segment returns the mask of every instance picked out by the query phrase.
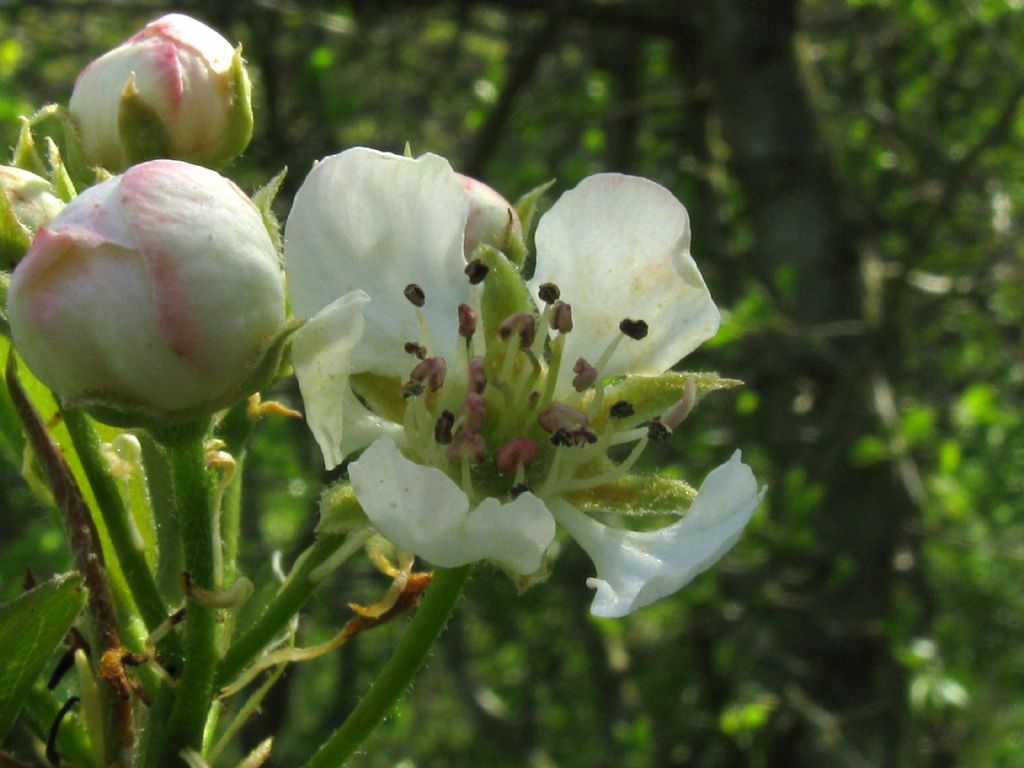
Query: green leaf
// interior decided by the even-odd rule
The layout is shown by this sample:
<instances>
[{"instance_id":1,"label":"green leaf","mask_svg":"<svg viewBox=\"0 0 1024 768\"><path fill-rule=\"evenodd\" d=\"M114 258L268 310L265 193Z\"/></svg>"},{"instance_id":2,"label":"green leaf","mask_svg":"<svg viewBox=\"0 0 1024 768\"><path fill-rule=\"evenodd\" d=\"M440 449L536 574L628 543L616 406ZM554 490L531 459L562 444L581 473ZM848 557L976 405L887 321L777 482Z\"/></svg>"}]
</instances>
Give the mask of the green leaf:
<instances>
[{"instance_id":1,"label":"green leaf","mask_svg":"<svg viewBox=\"0 0 1024 768\"><path fill-rule=\"evenodd\" d=\"M0 741L9 732L35 680L54 651L58 646L83 607L86 597L80 577L76 574L67 574L34 588L12 601L0 606L0 648L4 649L0 661Z\"/></svg>"}]
</instances>

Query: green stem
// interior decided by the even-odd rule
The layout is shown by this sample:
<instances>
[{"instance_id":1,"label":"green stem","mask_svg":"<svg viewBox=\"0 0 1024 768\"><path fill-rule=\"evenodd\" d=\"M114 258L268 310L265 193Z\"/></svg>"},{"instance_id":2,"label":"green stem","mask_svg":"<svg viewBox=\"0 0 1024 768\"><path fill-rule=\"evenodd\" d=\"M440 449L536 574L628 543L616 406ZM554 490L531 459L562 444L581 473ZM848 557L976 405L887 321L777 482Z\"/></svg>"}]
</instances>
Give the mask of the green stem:
<instances>
[{"instance_id":1,"label":"green stem","mask_svg":"<svg viewBox=\"0 0 1024 768\"><path fill-rule=\"evenodd\" d=\"M354 536L363 534L359 532L351 534L332 534L319 537L312 546L300 556L284 584L256 622L229 647L218 667L216 677L216 685L218 689L230 684L285 628L302 607L321 582L310 577L312 573Z\"/></svg>"},{"instance_id":2,"label":"green stem","mask_svg":"<svg viewBox=\"0 0 1024 768\"><path fill-rule=\"evenodd\" d=\"M241 518L242 490L242 481L246 452L246 446L253 427L253 421L248 412L248 402L244 401L237 404L228 411L218 425L216 431L216 436L224 440L226 450L237 460L234 478L224 494L221 511L221 527L224 571L223 576L225 586L233 583L237 574L237 560Z\"/></svg>"},{"instance_id":3,"label":"green stem","mask_svg":"<svg viewBox=\"0 0 1024 768\"><path fill-rule=\"evenodd\" d=\"M306 764L303 768L341 768L383 719L406 690L444 628L472 570L472 565L463 567L436 571L432 583L407 631L371 688L347 719Z\"/></svg>"},{"instance_id":4,"label":"green stem","mask_svg":"<svg viewBox=\"0 0 1024 768\"><path fill-rule=\"evenodd\" d=\"M212 700L213 677L217 662L215 609L188 597L185 625L185 660L169 722L162 766L179 765L178 752L185 747L201 750L205 725ZM214 590L214 546L218 546L212 539L212 482L206 466L202 437L166 445L171 465L185 567L193 585L206 590Z\"/></svg>"},{"instance_id":5,"label":"green stem","mask_svg":"<svg viewBox=\"0 0 1024 768\"><path fill-rule=\"evenodd\" d=\"M168 612L146 559L128 510L102 456L99 437L84 412L79 409L62 409L62 415L87 478L92 488L115 553L135 604L140 612L148 630L152 632L166 620ZM176 661L181 658L181 648L176 634L168 633L162 649Z\"/></svg>"}]
</instances>

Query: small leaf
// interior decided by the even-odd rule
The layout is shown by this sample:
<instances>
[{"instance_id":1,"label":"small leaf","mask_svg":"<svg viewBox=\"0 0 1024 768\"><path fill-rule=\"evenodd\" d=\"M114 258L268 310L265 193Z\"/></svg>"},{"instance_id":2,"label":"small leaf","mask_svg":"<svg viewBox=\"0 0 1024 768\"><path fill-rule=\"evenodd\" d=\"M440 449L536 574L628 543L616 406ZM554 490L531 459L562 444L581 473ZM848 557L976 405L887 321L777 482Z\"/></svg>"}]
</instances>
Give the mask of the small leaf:
<instances>
[{"instance_id":1,"label":"small leaf","mask_svg":"<svg viewBox=\"0 0 1024 768\"><path fill-rule=\"evenodd\" d=\"M260 212L266 229L276 250L280 254L282 249L281 226L272 208L274 201L287 174L287 168L284 168L263 186L252 196L252 200Z\"/></svg>"},{"instance_id":2,"label":"small leaf","mask_svg":"<svg viewBox=\"0 0 1024 768\"><path fill-rule=\"evenodd\" d=\"M556 180L552 179L532 189L519 198L513 206L521 222L524 239L528 239L538 206L544 195L554 184Z\"/></svg>"},{"instance_id":3,"label":"small leaf","mask_svg":"<svg viewBox=\"0 0 1024 768\"><path fill-rule=\"evenodd\" d=\"M81 578L76 574L69 574L49 581L0 606L0 647L3 651L0 661L0 741L8 733L30 689L51 655L58 646L83 607L86 597Z\"/></svg>"}]
</instances>

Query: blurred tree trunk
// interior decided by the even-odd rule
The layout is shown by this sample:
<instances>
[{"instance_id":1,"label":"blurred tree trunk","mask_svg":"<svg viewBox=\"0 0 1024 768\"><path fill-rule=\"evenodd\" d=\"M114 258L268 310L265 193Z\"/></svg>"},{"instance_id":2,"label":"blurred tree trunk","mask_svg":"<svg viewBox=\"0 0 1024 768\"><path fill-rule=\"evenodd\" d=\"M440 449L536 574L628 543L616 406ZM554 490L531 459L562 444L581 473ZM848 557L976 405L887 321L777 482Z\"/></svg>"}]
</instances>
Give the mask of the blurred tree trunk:
<instances>
[{"instance_id":1,"label":"blurred tree trunk","mask_svg":"<svg viewBox=\"0 0 1024 768\"><path fill-rule=\"evenodd\" d=\"M795 51L797 3L793 0L747 3L736 0L708 0L692 8L689 31L677 43L710 84L723 139L728 146L730 171L739 183L754 230L754 254L773 283L775 297L795 332L758 334L751 342L748 385L761 396L761 430L769 455L792 462L778 467L772 481L772 513L785 516L786 476L792 470L803 469L809 483L823 488L814 523L818 542L814 562L793 562L805 575L803 590L814 606L777 629L779 647L805 666L799 676L787 675L782 698L793 715L791 729L808 732L810 739L780 733L774 754L778 765L818 766L826 755L837 765L894 765L898 762L904 716L903 672L891 655L884 630L898 576L891 566L912 504L887 463L861 469L850 465L852 450L858 438L874 428L873 382L878 338L868 338L860 320L860 284L857 247L844 220L840 191L831 175L801 78ZM793 402L802 391L805 405L797 413Z\"/></svg>"}]
</instances>

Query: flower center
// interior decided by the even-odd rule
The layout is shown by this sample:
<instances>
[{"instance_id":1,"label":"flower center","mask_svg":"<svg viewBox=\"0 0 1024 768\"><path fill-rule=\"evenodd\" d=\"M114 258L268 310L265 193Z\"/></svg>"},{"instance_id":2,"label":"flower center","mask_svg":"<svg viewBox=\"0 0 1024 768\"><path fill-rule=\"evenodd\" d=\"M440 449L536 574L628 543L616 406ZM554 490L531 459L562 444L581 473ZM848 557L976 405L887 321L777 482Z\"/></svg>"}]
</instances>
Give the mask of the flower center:
<instances>
[{"instance_id":1,"label":"flower center","mask_svg":"<svg viewBox=\"0 0 1024 768\"><path fill-rule=\"evenodd\" d=\"M473 288L472 304L461 304L452 323L461 337L455 361L432 355L422 308L431 299L416 285L407 286L405 295L418 314L424 338L408 341L403 348L414 358L407 381L402 386L407 453L419 463L437 467L458 482L472 501L491 496L512 498L527 490L541 497L561 495L607 484L629 473L650 441L664 439L686 417L696 400L692 379L681 399L660 417L637 426L632 403L622 400L606 403L607 376L601 374L619 345L645 338L649 328L643 320L624 318L616 335L596 360L579 359L562 370L566 336L574 330L571 306L560 300L560 291L553 283L540 286L539 294L544 306L538 315L523 311L510 313L491 329L481 319L479 285L487 269L472 261L466 270ZM619 456L627 445L633 445L618 462L608 456L614 448Z\"/></svg>"}]
</instances>

